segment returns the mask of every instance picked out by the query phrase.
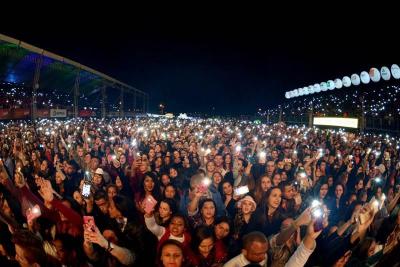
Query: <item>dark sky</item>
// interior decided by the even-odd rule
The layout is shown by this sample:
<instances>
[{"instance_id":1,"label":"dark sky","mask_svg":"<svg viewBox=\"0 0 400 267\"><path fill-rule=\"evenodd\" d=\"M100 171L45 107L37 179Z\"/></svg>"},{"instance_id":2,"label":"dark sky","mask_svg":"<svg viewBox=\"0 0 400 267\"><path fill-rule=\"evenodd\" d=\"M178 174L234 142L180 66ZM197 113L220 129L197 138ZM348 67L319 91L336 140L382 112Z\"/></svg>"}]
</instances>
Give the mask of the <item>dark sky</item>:
<instances>
[{"instance_id":1,"label":"dark sky","mask_svg":"<svg viewBox=\"0 0 400 267\"><path fill-rule=\"evenodd\" d=\"M170 23L156 19L130 27L121 27L117 24L104 26L91 25L50 30L41 26L39 30L23 28L19 29L0 28L0 32L77 61L150 93L150 107L154 112L160 102L165 102L168 111L177 112L209 111L214 107L216 113L252 114L259 108L273 107L284 101L284 92L308 85L357 73L372 67L380 67L385 64L400 63L400 45L390 28L372 28L367 24L355 25L335 25L338 23L316 27L315 22L304 24L294 21L284 26L277 21L248 23L200 23L180 22Z\"/></svg>"}]
</instances>

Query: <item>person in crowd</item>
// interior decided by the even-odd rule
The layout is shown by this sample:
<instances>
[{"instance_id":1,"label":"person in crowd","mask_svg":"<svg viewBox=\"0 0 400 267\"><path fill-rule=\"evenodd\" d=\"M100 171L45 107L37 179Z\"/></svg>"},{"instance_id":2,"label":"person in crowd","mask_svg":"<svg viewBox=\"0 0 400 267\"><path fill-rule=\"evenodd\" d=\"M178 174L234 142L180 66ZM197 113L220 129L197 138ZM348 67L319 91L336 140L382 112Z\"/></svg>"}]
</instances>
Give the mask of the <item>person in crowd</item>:
<instances>
[{"instance_id":1,"label":"person in crowd","mask_svg":"<svg viewBox=\"0 0 400 267\"><path fill-rule=\"evenodd\" d=\"M399 259L400 237L400 156L396 142L383 136L288 126L283 123L274 125L255 125L251 122L238 120L167 120L155 118L115 119L98 120L93 118L55 123L51 120L41 120L33 124L26 122L6 122L0 133L0 147L2 154L0 161L0 266L7 266L278 266L395 266Z\"/></svg>"}]
</instances>

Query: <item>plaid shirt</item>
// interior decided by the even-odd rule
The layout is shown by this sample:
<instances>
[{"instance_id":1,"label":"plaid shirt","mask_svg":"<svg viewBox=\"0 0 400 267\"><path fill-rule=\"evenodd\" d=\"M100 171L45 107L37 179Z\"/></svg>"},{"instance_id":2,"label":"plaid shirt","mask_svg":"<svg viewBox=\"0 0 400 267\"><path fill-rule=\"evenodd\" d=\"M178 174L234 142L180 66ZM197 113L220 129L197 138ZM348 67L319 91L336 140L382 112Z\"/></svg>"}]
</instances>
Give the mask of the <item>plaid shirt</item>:
<instances>
[{"instance_id":1,"label":"plaid shirt","mask_svg":"<svg viewBox=\"0 0 400 267\"><path fill-rule=\"evenodd\" d=\"M271 267L284 267L285 265L288 261L291 256L294 252L296 248L294 245L290 249L285 242L282 246L281 244L280 246L276 244L276 239L279 234L275 234L277 235L272 236L269 241L270 245L270 249L269 253L271 257Z\"/></svg>"}]
</instances>

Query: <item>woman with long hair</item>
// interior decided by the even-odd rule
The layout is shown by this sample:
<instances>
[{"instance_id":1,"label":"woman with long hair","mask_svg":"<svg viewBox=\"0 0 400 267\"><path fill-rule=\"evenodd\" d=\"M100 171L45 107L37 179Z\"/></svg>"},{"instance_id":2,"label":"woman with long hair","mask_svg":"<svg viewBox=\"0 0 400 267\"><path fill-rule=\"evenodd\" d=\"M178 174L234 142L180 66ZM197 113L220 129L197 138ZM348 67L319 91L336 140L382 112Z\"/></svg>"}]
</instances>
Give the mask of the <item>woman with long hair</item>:
<instances>
[{"instance_id":1,"label":"woman with long hair","mask_svg":"<svg viewBox=\"0 0 400 267\"><path fill-rule=\"evenodd\" d=\"M223 169L224 169L226 173L231 172L232 172L233 167L233 163L232 156L230 153L226 153L225 155L224 153L223 159L224 163L223 164Z\"/></svg>"},{"instance_id":2,"label":"woman with long hair","mask_svg":"<svg viewBox=\"0 0 400 267\"><path fill-rule=\"evenodd\" d=\"M206 226L201 226L195 230L193 237L192 245L192 249L189 255L188 260L190 266L199 267L206 267L221 264L225 262L227 257L226 251L224 251L216 246L216 241L214 233L213 228Z\"/></svg>"},{"instance_id":3,"label":"woman with long hair","mask_svg":"<svg viewBox=\"0 0 400 267\"><path fill-rule=\"evenodd\" d=\"M329 220L329 224L333 226L337 224L339 222L344 219L344 215L346 214L346 209L345 188L343 184L339 183L335 185L335 191L334 196L330 201L328 205L329 211L330 209Z\"/></svg>"},{"instance_id":4,"label":"woman with long hair","mask_svg":"<svg viewBox=\"0 0 400 267\"><path fill-rule=\"evenodd\" d=\"M135 198L135 203L138 210L144 215L144 211L142 207L142 203L145 198L151 195L155 200L160 201L161 197L160 187L159 184L158 179L155 174L151 172L144 173L144 177L140 184L139 190L140 191L136 193Z\"/></svg>"},{"instance_id":5,"label":"woman with long hair","mask_svg":"<svg viewBox=\"0 0 400 267\"><path fill-rule=\"evenodd\" d=\"M271 179L268 175L264 174L257 180L254 192L254 199L257 204L260 204L266 192L272 187L272 183Z\"/></svg>"},{"instance_id":6,"label":"woman with long hair","mask_svg":"<svg viewBox=\"0 0 400 267\"><path fill-rule=\"evenodd\" d=\"M280 229L281 224L283 220L283 213L280 207L282 199L282 190L278 187L272 187L266 192L264 200L261 203L259 208L257 208L256 212L251 217L248 227L248 231L252 231L261 230L267 236L278 233Z\"/></svg>"},{"instance_id":7,"label":"woman with long hair","mask_svg":"<svg viewBox=\"0 0 400 267\"><path fill-rule=\"evenodd\" d=\"M233 219L235 217L236 211L236 198L234 195L233 183L229 180L224 180L220 183L220 187L219 190L221 194L226 210L228 214L229 218Z\"/></svg>"}]
</instances>

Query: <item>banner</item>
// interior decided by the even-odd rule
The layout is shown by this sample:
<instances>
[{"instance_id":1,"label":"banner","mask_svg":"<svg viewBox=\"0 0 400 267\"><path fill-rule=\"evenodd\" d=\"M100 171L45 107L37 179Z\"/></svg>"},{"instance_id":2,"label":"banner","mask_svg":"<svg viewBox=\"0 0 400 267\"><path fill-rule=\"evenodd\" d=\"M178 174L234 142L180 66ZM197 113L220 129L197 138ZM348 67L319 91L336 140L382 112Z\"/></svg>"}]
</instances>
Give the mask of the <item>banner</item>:
<instances>
[{"instance_id":1,"label":"banner","mask_svg":"<svg viewBox=\"0 0 400 267\"><path fill-rule=\"evenodd\" d=\"M358 128L358 119L356 118L350 118L332 117L314 117L313 120L313 125L330 126L342 127L351 128Z\"/></svg>"},{"instance_id":2,"label":"banner","mask_svg":"<svg viewBox=\"0 0 400 267\"><path fill-rule=\"evenodd\" d=\"M50 109L50 117L67 117L67 110L65 109Z\"/></svg>"}]
</instances>

